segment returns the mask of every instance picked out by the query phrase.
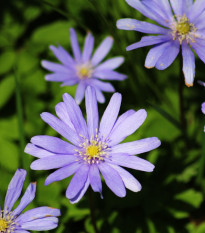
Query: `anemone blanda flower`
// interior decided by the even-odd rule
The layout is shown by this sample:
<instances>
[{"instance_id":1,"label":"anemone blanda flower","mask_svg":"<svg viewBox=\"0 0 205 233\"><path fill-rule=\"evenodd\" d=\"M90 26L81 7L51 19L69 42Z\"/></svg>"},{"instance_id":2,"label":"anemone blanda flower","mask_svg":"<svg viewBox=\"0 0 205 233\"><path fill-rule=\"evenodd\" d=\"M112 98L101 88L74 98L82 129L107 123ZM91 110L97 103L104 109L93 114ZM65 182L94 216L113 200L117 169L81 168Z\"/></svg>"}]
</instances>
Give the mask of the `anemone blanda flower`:
<instances>
[{"instance_id":1,"label":"anemone blanda flower","mask_svg":"<svg viewBox=\"0 0 205 233\"><path fill-rule=\"evenodd\" d=\"M126 0L127 3L147 17L157 22L160 26L151 23L139 21L134 19L121 19L117 21L117 28L125 30L133 30L145 33L157 34L154 36L145 36L138 42L127 47L127 51L146 46L155 45L148 53L145 62L145 68L151 68L155 67L160 70L163 70L170 66L178 55L181 45L183 60L183 71L185 78L185 83L188 87L193 86L193 84L195 73L195 57L192 48L203 62L205 62L205 23L204 25L205 17L205 0L196 0L194 3L193 0Z\"/></svg>"},{"instance_id":2,"label":"anemone blanda flower","mask_svg":"<svg viewBox=\"0 0 205 233\"><path fill-rule=\"evenodd\" d=\"M62 86L70 86L78 83L77 91L76 89L75 99L78 104L81 102L84 97L86 87L89 85L95 88L98 102L103 103L105 99L101 91L110 92L115 92L114 87L110 83L106 82L102 82L101 80L118 80L123 81L127 76L119 73L113 70L118 67L124 62L124 58L120 56L113 58L107 60L101 63L112 47L113 41L112 37L106 37L96 50L92 56L94 44L94 38L90 32L86 35L84 46L82 53L79 46L75 30L71 28L70 33L71 44L74 56L74 58L63 48L59 45L58 47L50 46L50 48L58 59L62 64L59 64L48 61L42 60L42 66L50 71L54 72L53 74L49 74L45 76L46 81L62 82Z\"/></svg>"},{"instance_id":3,"label":"anemone blanda flower","mask_svg":"<svg viewBox=\"0 0 205 233\"><path fill-rule=\"evenodd\" d=\"M46 230L50 230L56 228L58 223L58 218L55 218L60 215L60 210L48 207L40 207L29 210L24 213L20 213L34 200L36 188L36 183L31 183L28 187L19 204L14 210L12 210L13 206L19 197L22 191L23 186L26 175L26 171L22 169L17 169L17 170L10 183L7 192L4 204L4 208L2 211L0 207L1 214L0 217L0 232L7 233L25 233L29 230L40 231Z\"/></svg>"},{"instance_id":4,"label":"anemone blanda flower","mask_svg":"<svg viewBox=\"0 0 205 233\"><path fill-rule=\"evenodd\" d=\"M141 185L131 174L121 167L126 167L138 170L149 172L153 171L154 167L151 163L134 155L146 152L156 148L161 144L157 137L153 137L120 144L126 137L136 131L144 121L146 117L146 111L142 109L137 111L130 110L118 117L121 103L121 94L114 93L99 123L98 106L95 92L92 87L88 87L85 94L86 102L87 123L85 120L79 107L71 96L67 94L62 95L64 102L57 104L55 110L59 119L51 114L46 112L41 114L42 119L60 134L70 142L64 141L58 138L44 135L36 136L31 139L31 143L26 145L25 152L39 158L31 164L31 169L36 170L41 170L58 169L46 178L45 185L64 179L74 174L74 175L66 191L66 197L73 203L78 202L84 194L90 184L94 192L98 192L102 195L102 186L100 172L104 178L107 185L117 196L122 197L126 196L126 191L125 187L135 192L141 191Z\"/></svg>"}]
</instances>

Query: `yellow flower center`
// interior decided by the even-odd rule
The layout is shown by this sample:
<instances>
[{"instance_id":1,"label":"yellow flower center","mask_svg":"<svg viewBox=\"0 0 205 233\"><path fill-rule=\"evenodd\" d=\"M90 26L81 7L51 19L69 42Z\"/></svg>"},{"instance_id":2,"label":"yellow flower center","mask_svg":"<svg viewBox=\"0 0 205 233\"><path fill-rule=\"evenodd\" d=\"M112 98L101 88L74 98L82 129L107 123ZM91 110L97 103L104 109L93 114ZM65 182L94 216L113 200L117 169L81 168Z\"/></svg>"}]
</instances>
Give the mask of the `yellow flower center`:
<instances>
[{"instance_id":1,"label":"yellow flower center","mask_svg":"<svg viewBox=\"0 0 205 233\"><path fill-rule=\"evenodd\" d=\"M194 24L189 22L189 21L185 14L184 16L180 16L176 17L171 24L171 25L173 40L178 39L181 45L184 39L188 44L191 40L191 42L195 42L195 38L197 37L196 33L197 29L194 25Z\"/></svg>"},{"instance_id":2,"label":"yellow flower center","mask_svg":"<svg viewBox=\"0 0 205 233\"><path fill-rule=\"evenodd\" d=\"M99 146L93 145L89 145L91 146L88 146L86 150L86 154L91 157L93 157L98 156L98 155L100 151L100 150Z\"/></svg>"},{"instance_id":3,"label":"yellow flower center","mask_svg":"<svg viewBox=\"0 0 205 233\"><path fill-rule=\"evenodd\" d=\"M81 79L86 79L91 77L93 72L93 68L91 64L90 63L86 63L86 64L77 65L76 69L77 73L77 76Z\"/></svg>"},{"instance_id":4,"label":"yellow flower center","mask_svg":"<svg viewBox=\"0 0 205 233\"><path fill-rule=\"evenodd\" d=\"M95 134L97 135L91 137L90 140L86 139L87 138L82 137L84 141L82 144L79 144L79 149L76 149L76 156L78 157L77 161L82 161L82 160L89 164L99 163L99 162L104 160L104 158L110 157L108 156L109 148L107 142L104 141L99 138L98 134Z\"/></svg>"},{"instance_id":5,"label":"yellow flower center","mask_svg":"<svg viewBox=\"0 0 205 233\"><path fill-rule=\"evenodd\" d=\"M6 220L1 218L0 219L0 232L6 232L6 231L8 228L8 224Z\"/></svg>"},{"instance_id":6,"label":"yellow flower center","mask_svg":"<svg viewBox=\"0 0 205 233\"><path fill-rule=\"evenodd\" d=\"M181 22L177 24L176 28L179 34L184 35L188 34L190 31L190 24L187 22Z\"/></svg>"},{"instance_id":7,"label":"yellow flower center","mask_svg":"<svg viewBox=\"0 0 205 233\"><path fill-rule=\"evenodd\" d=\"M5 215L4 210L1 210L0 213L0 232L6 233L10 233L14 232L15 229L17 225L16 221L15 223L16 216L14 216L12 212L7 212Z\"/></svg>"}]
</instances>

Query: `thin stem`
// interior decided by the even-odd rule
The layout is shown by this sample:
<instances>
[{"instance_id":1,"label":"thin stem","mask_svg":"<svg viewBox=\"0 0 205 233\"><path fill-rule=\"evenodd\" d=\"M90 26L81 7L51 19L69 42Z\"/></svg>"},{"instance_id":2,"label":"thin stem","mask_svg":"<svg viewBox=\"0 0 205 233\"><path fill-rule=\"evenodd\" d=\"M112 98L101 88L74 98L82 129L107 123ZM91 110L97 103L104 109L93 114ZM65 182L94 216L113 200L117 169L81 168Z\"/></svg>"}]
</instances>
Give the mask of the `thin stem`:
<instances>
[{"instance_id":1,"label":"thin stem","mask_svg":"<svg viewBox=\"0 0 205 233\"><path fill-rule=\"evenodd\" d=\"M21 93L19 83L18 81L16 69L14 69L14 76L16 87L16 106L18 121L19 132L20 144L20 163L23 168L27 170L28 174L29 172L29 162L24 153L25 143L24 122L23 124L23 111L22 104Z\"/></svg>"},{"instance_id":2,"label":"thin stem","mask_svg":"<svg viewBox=\"0 0 205 233\"><path fill-rule=\"evenodd\" d=\"M184 84L184 76L182 70L182 66L183 64L182 59L182 55L180 58L180 69L179 86L179 90L178 88L179 94L179 103L180 117L180 121L182 130L184 135L186 135L186 122L184 106L184 98L183 94Z\"/></svg>"},{"instance_id":3,"label":"thin stem","mask_svg":"<svg viewBox=\"0 0 205 233\"><path fill-rule=\"evenodd\" d=\"M98 229L97 229L95 217L94 212L94 207L93 203L92 192L91 188L89 188L89 199L90 211L91 219L94 229L95 233L99 233Z\"/></svg>"}]
</instances>

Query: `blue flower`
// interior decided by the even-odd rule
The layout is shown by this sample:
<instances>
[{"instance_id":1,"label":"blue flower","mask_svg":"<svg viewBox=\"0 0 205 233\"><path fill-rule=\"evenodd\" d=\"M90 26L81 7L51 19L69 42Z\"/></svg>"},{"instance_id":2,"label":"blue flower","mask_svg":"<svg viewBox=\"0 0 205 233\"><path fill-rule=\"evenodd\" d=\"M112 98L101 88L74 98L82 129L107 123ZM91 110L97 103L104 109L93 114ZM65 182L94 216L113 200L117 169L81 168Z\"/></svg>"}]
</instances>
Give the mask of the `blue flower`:
<instances>
[{"instance_id":1,"label":"blue flower","mask_svg":"<svg viewBox=\"0 0 205 233\"><path fill-rule=\"evenodd\" d=\"M56 228L59 220L55 217L60 215L60 210L48 207L40 207L29 210L22 214L21 213L27 206L31 202L32 202L35 196L36 187L36 183L32 183L29 185L18 206L12 211L13 206L19 197L21 193L26 175L26 171L22 169L18 169L12 179L9 185L5 200L4 206L4 210L0 209L1 213L0 218L0 232L7 233L25 233L29 230L40 231L46 230L50 230Z\"/></svg>"},{"instance_id":2,"label":"blue flower","mask_svg":"<svg viewBox=\"0 0 205 233\"><path fill-rule=\"evenodd\" d=\"M136 111L130 110L118 117L121 103L121 94L115 93L112 97L99 123L98 106L94 88L88 87L86 91L86 104L87 122L86 122L80 109L73 98L67 94L62 95L64 102L57 104L55 109L58 118L47 112L41 114L42 119L61 135L70 142L67 142L55 137L43 135L36 136L31 139L31 143L26 145L25 152L39 158L31 164L31 169L38 170L43 170L58 169L46 178L45 185L64 179L74 174L66 192L66 197L73 203L78 202L82 197L90 184L94 192L98 192L102 195L102 186L100 172L104 178L107 185L117 196L122 197L126 196L126 191L125 187L135 192L141 191L141 185L133 176L121 167L127 167L133 169L149 172L153 171L154 167L151 163L134 155L143 153L157 148L160 144L159 138L153 137L120 144L125 138L135 132L143 123L147 115L144 109Z\"/></svg>"},{"instance_id":3,"label":"blue flower","mask_svg":"<svg viewBox=\"0 0 205 233\"><path fill-rule=\"evenodd\" d=\"M84 50L83 48L82 54L77 40L77 36L75 30L71 28L70 31L70 36L71 42L74 58L63 48L59 45L58 47L50 46L50 48L62 64L59 64L47 61L42 61L42 66L50 71L54 72L53 74L49 74L45 76L46 81L62 82L62 86L71 86L75 84L79 84L76 91L75 99L78 104L81 102L84 97L85 90L88 85L93 87L96 92L98 102L103 103L105 99L101 91L110 92L115 92L114 87L110 83L99 81L102 80L118 80L123 81L127 76L119 73L113 70L121 65L124 61L124 57L118 57L112 58L100 64L112 47L113 41L112 37L106 37L100 45L96 50L94 54L92 55L94 44L94 38L90 32L87 35L85 39Z\"/></svg>"},{"instance_id":4,"label":"blue flower","mask_svg":"<svg viewBox=\"0 0 205 233\"><path fill-rule=\"evenodd\" d=\"M126 0L127 3L147 17L157 22L160 26L147 22L143 22L133 19L121 19L117 21L117 28L125 30L133 30L145 33L157 34L154 36L145 36L138 42L127 47L127 51L151 45L156 45L148 52L145 63L145 67L150 68L155 67L160 70L163 70L170 66L178 55L181 45L183 60L183 71L185 78L185 83L188 87L193 86L193 84L195 73L195 57L192 48L203 62L205 62L205 23L204 25L205 17L205 0L196 0L194 3L193 0Z\"/></svg>"}]
</instances>

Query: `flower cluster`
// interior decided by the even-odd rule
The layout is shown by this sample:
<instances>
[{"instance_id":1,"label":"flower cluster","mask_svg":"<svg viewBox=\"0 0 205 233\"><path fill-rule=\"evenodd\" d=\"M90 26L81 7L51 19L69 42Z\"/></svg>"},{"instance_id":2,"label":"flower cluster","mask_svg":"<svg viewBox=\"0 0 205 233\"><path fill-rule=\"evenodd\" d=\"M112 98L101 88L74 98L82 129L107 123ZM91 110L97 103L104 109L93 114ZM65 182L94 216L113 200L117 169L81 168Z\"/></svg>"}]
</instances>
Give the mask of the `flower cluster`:
<instances>
[{"instance_id":1,"label":"flower cluster","mask_svg":"<svg viewBox=\"0 0 205 233\"><path fill-rule=\"evenodd\" d=\"M118 117L121 103L121 94L116 93L112 96L99 124L98 105L95 90L89 86L86 91L86 104L87 122L86 122L80 109L73 98L67 94L63 95L63 102L57 104L55 109L58 118L49 113L41 113L42 119L60 134L70 142L67 142L58 138L44 135L32 137L31 142L26 147L25 152L39 158L31 164L31 169L38 170L58 169L46 178L45 185L64 179L74 174L74 175L66 191L66 197L73 203L78 202L86 191L90 184L94 192L98 192L102 195L102 185L100 175L101 173L107 185L117 196L122 197L126 196L126 191L125 187L135 192L140 191L141 187L140 183L128 172L121 167L126 167L143 171L150 172L154 169L154 165L149 162L134 155L143 153L157 148L160 144L159 139L155 137L143 139L136 141L119 144L128 136L136 131L142 124L146 118L146 111L142 109L137 111L129 110Z\"/></svg>"},{"instance_id":2,"label":"flower cluster","mask_svg":"<svg viewBox=\"0 0 205 233\"><path fill-rule=\"evenodd\" d=\"M195 73L195 57L192 48L203 62L205 62L205 28L204 24L205 18L205 1L201 0L197 0L194 2L190 0L125 0L129 5L137 10L147 17L157 22L160 26L151 23L138 21L138 20L128 18L126 19L121 19L117 21L117 28L125 30L133 30L145 33L157 34L154 36L145 36L138 42L127 47L127 51L151 45L156 45L148 52L145 62L145 67L150 68L155 67L160 70L164 70L171 65L179 53L181 45L182 50L183 64L183 70L185 78L185 82L188 87L193 86L193 84Z\"/></svg>"},{"instance_id":3,"label":"flower cluster","mask_svg":"<svg viewBox=\"0 0 205 233\"><path fill-rule=\"evenodd\" d=\"M54 72L53 74L49 74L45 76L46 81L62 82L62 86L70 86L75 84L79 84L78 85L75 97L76 101L79 105L84 97L84 93L87 86L91 86L95 89L97 97L98 102L103 103L105 99L101 91L110 92L115 92L114 87L110 83L106 82L102 82L101 80L117 80L121 81L125 79L126 75L119 73L113 70L117 68L124 62L124 58L120 56L113 58L101 63L112 47L113 41L112 37L106 37L100 45L96 50L94 54L92 55L94 44L94 38L90 32L86 35L85 42L82 54L77 40L77 36L75 30L71 28L70 31L70 36L71 42L74 58L62 47L59 45L58 47L50 46L50 48L62 64L59 64L48 61L42 60L42 66L50 71Z\"/></svg>"},{"instance_id":4,"label":"flower cluster","mask_svg":"<svg viewBox=\"0 0 205 233\"><path fill-rule=\"evenodd\" d=\"M8 189L6 196L3 211L0 207L1 212L0 217L0 232L7 233L21 233L28 232L28 230L34 230L38 231L49 230L56 228L58 224L58 220L57 216L60 216L60 210L55 208L47 207L40 207L29 210L24 213L20 213L34 200L36 188L36 183L31 183L28 187L19 204L14 210L12 210L13 206L21 194L21 193L26 175L26 171L22 169L18 169L15 174L10 183Z\"/></svg>"}]
</instances>

